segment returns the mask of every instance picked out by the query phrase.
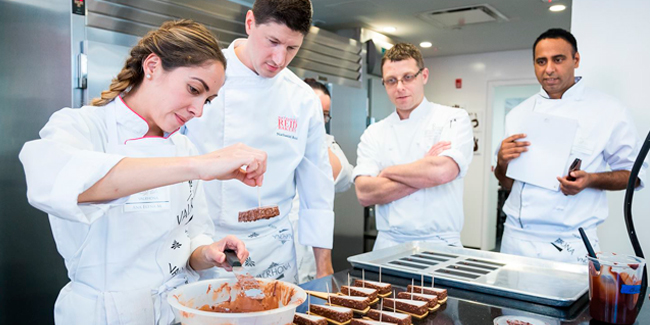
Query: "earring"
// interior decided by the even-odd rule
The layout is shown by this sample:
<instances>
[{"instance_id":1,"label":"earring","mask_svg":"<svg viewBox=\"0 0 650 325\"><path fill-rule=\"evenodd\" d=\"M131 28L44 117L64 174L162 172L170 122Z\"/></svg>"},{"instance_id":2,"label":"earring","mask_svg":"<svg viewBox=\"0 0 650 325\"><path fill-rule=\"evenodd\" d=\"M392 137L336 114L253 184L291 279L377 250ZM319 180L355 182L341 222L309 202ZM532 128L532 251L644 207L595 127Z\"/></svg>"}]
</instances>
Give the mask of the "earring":
<instances>
[{"instance_id":1,"label":"earring","mask_svg":"<svg viewBox=\"0 0 650 325\"><path fill-rule=\"evenodd\" d=\"M151 75L150 74L146 74L146 77L147 79L151 79Z\"/></svg>"}]
</instances>

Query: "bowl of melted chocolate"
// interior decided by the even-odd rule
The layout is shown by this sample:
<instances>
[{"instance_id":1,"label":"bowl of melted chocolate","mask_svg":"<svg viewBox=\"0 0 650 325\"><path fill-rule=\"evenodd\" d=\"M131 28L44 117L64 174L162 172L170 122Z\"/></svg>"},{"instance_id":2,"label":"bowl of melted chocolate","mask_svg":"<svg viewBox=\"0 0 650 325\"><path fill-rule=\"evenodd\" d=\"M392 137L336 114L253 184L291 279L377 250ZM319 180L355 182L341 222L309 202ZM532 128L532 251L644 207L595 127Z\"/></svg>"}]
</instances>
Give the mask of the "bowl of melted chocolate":
<instances>
[{"instance_id":1,"label":"bowl of melted chocolate","mask_svg":"<svg viewBox=\"0 0 650 325\"><path fill-rule=\"evenodd\" d=\"M296 308L306 300L306 292L296 285L276 280L254 278L250 277L242 279L215 279L196 282L179 287L169 293L167 299L169 304L173 307L177 322L185 325L212 324L231 324L235 325L252 324L291 324Z\"/></svg>"}]
</instances>

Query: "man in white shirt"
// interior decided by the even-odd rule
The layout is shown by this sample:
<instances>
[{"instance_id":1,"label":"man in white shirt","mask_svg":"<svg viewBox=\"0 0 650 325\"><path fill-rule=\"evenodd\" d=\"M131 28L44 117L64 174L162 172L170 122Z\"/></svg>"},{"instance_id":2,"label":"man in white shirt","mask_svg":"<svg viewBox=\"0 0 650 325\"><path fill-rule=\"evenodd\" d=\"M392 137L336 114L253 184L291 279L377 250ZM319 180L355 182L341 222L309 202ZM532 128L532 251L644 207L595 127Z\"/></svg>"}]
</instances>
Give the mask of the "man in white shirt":
<instances>
[{"instance_id":1,"label":"man in white shirt","mask_svg":"<svg viewBox=\"0 0 650 325\"><path fill-rule=\"evenodd\" d=\"M377 205L376 212L378 235L373 250L384 248L411 241L425 241L449 245L461 246L460 234L463 224L463 180L473 156L473 137L471 124L466 111L429 102L424 96L424 86L427 82L429 74L418 49L411 44L400 43L388 50L382 59L382 72L383 82L390 100L396 106L396 111L380 122L369 126L362 136L357 152L358 158L353 174L358 200L364 206Z\"/></svg>"},{"instance_id":2,"label":"man in white shirt","mask_svg":"<svg viewBox=\"0 0 650 325\"><path fill-rule=\"evenodd\" d=\"M313 90L286 67L295 56L311 26L312 7L309 0L257 0L246 16L245 27L249 38L234 40L224 52L227 59L226 82L211 105L207 105L202 118L187 124L186 133L202 153L240 142L268 152L268 163L263 186L256 189L229 182L207 182L205 187L208 204L218 237L223 233L233 233L245 242L251 257L244 264L245 271L256 277L271 278L297 283L298 277L292 227L288 217L296 191L300 194L300 243L313 247L317 265L317 278L333 273L330 254L333 242L334 216L333 209L334 187L331 168L328 158L321 105ZM278 205L280 213L277 217L246 223L238 223L238 212L258 207L258 192L261 196L261 205ZM229 276L222 272L218 276Z\"/></svg>"},{"instance_id":3,"label":"man in white shirt","mask_svg":"<svg viewBox=\"0 0 650 325\"><path fill-rule=\"evenodd\" d=\"M328 149L329 160L332 167L332 175L334 180L335 192L344 192L348 190L352 183L352 175L353 167L348 161L344 153L332 135L326 133L325 137ZM316 276L317 272L315 259L312 247L302 245L298 241L294 241L298 268L299 284L313 280ZM312 78L306 78L304 81L312 88L320 100L322 106L324 122L328 123L331 117L330 113L331 107L331 96L328 87ZM299 233L298 221L299 219L299 195L296 195L292 209L289 215L294 231L294 235Z\"/></svg>"},{"instance_id":4,"label":"man in white shirt","mask_svg":"<svg viewBox=\"0 0 650 325\"><path fill-rule=\"evenodd\" d=\"M609 214L605 190L620 190L626 187L631 169L640 149L640 144L633 121L625 107L615 99L600 92L586 87L580 77L574 77L580 62L576 39L570 32L560 29L550 29L538 37L533 46L533 53L535 74L543 90L513 109L506 117L506 137L502 142L498 154L495 174L504 188L512 190L503 208L507 216L500 252L573 263L586 263L585 257L587 253L578 231L579 226L584 228L596 252L600 250L596 230ZM573 143L570 155L566 162L567 174L556 178L560 184L558 192L509 178L506 174L509 162L526 153L528 146L536 146L525 140L526 134L514 134L512 130L523 123L523 113L532 111L578 120L578 127L575 139L566 139ZM581 160L580 170L568 172L571 164L576 158ZM643 188L644 167L637 180L637 188Z\"/></svg>"}]
</instances>

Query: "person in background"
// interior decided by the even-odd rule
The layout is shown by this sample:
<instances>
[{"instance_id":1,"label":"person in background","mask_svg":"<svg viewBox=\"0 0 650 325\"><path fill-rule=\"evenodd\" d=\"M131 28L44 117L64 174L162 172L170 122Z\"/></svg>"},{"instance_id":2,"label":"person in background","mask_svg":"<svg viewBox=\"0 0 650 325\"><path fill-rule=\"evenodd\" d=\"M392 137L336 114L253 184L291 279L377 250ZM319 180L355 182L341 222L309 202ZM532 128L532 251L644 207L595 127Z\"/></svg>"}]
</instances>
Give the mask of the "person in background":
<instances>
[{"instance_id":1,"label":"person in background","mask_svg":"<svg viewBox=\"0 0 650 325\"><path fill-rule=\"evenodd\" d=\"M334 216L333 210L334 184L326 146L321 104L312 89L286 67L294 58L311 26L312 9L310 0L257 0L247 13L244 24L248 39L235 39L224 52L228 62L226 73L228 82L220 91L219 96L206 110L204 117L190 122L184 131L203 153L238 142L266 150L269 154L268 167L263 187L256 189L232 183L208 182L205 186L210 213L216 225L218 236L233 233L243 238L250 253L250 258L243 265L245 271L256 277L277 279L297 283L298 279L293 230L288 217L297 188L300 198L300 244L313 247L317 268L317 278L332 274L331 253L333 242ZM278 205L280 216L244 223L238 223L238 212L258 207L260 200L262 205ZM224 271L218 274L205 276L225 276Z\"/></svg>"},{"instance_id":2,"label":"person in background","mask_svg":"<svg viewBox=\"0 0 650 325\"><path fill-rule=\"evenodd\" d=\"M29 203L48 214L57 249L64 259L70 281L61 291L55 303L54 315L56 324L168 324L174 322L174 315L166 299L167 291L198 278L196 271L218 266L228 269L223 250L234 249L242 263L249 255L242 241L230 235L213 242L214 227L208 216L201 180L236 179L247 186L260 186L266 167L266 153L238 144L199 156L188 139L176 131L186 122L202 115L204 104L214 99L225 80L225 59L214 36L203 25L186 20L165 23L158 29L148 33L132 49L124 67L101 97L92 101L92 105L76 109L65 108L54 113L40 132L40 139L26 143L20 153L26 176Z\"/></svg>"},{"instance_id":3,"label":"person in background","mask_svg":"<svg viewBox=\"0 0 650 325\"><path fill-rule=\"evenodd\" d=\"M506 116L505 131L507 136L501 143L497 156L496 177L504 188L512 190L502 210L507 216L500 252L572 263L586 263L586 249L577 228L583 227L596 253L600 249L596 229L608 216L606 190L620 190L626 187L632 166L639 152L640 144L634 123L625 107L617 100L596 90L586 87L581 77L575 77L575 71L579 66L580 58L575 37L568 31L561 29L550 29L538 37L533 44L533 63L537 79L542 88L538 94L532 96L515 108ZM513 134L512 129L523 123L522 113L531 111L578 120L578 127L566 168L577 158L581 159L581 169L556 178L560 184L558 192L508 178L506 173L510 162L525 154L529 146L536 146L525 140L526 134ZM637 181L637 189L643 188L645 165Z\"/></svg>"},{"instance_id":4,"label":"person in background","mask_svg":"<svg viewBox=\"0 0 650 325\"><path fill-rule=\"evenodd\" d=\"M352 175L353 167L349 162L341 148L335 140L334 136L325 133L325 137L328 149L329 160L333 170L333 175L335 186L335 192L344 192L348 190L352 184ZM322 107L324 122L328 123L331 118L330 112L331 106L331 94L326 86L312 78L306 78L304 81L312 88L320 100Z\"/></svg>"},{"instance_id":5,"label":"person in background","mask_svg":"<svg viewBox=\"0 0 650 325\"><path fill-rule=\"evenodd\" d=\"M425 66L420 52L413 44L399 43L387 51L381 61L383 82L391 102L396 106L396 111L378 123L369 126L363 134L357 150L358 161L353 173L358 200L364 206L377 205L376 212L378 235L373 250L380 249L411 241L423 241L457 246L461 246L460 234L463 224L463 180L473 156L473 136L472 127L466 111L429 102L424 95L424 85L428 82L429 72Z\"/></svg>"},{"instance_id":6,"label":"person in background","mask_svg":"<svg viewBox=\"0 0 650 325\"><path fill-rule=\"evenodd\" d=\"M325 137L328 148L329 161L332 167L335 188L335 192L344 192L348 190L352 183L351 179L352 175L353 167L348 161L344 153L332 135L326 134ZM294 241L298 268L299 284L313 280L316 275L316 264L312 248L307 246L301 245L298 241ZM329 90L325 85L312 78L303 79L314 91L319 98L322 106L323 112L324 122L328 123L330 119L331 97ZM299 214L299 195L296 195L289 217L292 224L295 237L299 232L298 226Z\"/></svg>"}]
</instances>

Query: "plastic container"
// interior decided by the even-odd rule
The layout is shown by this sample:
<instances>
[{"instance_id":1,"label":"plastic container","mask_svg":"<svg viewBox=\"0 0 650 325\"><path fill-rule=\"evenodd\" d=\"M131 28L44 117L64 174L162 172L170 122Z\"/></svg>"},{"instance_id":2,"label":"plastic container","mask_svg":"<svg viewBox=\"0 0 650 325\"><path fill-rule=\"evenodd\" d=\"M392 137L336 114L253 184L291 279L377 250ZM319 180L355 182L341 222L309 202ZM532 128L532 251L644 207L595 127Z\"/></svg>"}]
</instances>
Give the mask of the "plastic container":
<instances>
[{"instance_id":1,"label":"plastic container","mask_svg":"<svg viewBox=\"0 0 650 325\"><path fill-rule=\"evenodd\" d=\"M589 262L589 297L590 315L596 320L613 324L633 324L637 316L637 301L645 298L640 296L642 276L645 264L645 260L635 256L623 255L612 253L597 253L598 260L588 256Z\"/></svg>"},{"instance_id":2,"label":"plastic container","mask_svg":"<svg viewBox=\"0 0 650 325\"><path fill-rule=\"evenodd\" d=\"M274 297L278 299L277 307L266 311L231 313L208 311L198 309L207 306L216 306L228 301L229 299L234 302L240 297L241 290L236 279L215 279L196 282L182 286L170 292L167 299L169 304L173 307L177 322L185 325L222 324L242 325L246 324L267 325L283 325L292 323L296 308L306 300L306 293L303 289L293 284L275 280L261 279L256 279L267 297Z\"/></svg>"}]
</instances>

